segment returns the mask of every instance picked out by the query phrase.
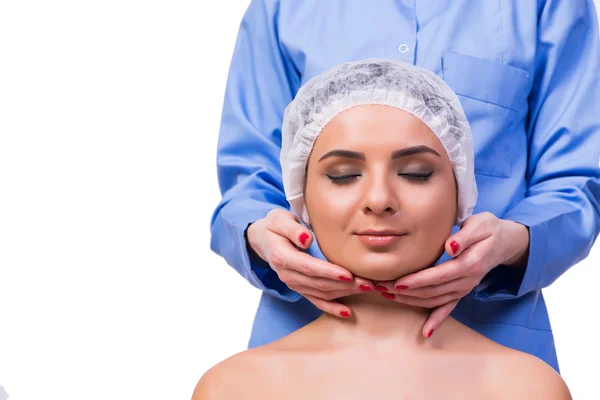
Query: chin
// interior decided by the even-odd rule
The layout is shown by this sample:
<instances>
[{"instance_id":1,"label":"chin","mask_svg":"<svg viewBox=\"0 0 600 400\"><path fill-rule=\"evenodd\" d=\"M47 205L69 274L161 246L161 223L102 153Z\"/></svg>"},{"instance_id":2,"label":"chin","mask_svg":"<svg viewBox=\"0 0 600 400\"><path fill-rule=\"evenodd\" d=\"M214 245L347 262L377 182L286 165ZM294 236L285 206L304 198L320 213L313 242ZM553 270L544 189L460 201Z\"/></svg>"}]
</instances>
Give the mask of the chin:
<instances>
[{"instance_id":1,"label":"chin","mask_svg":"<svg viewBox=\"0 0 600 400\"><path fill-rule=\"evenodd\" d=\"M348 270L354 274L369 280L380 281L392 281L416 271L420 268L414 267L414 263L410 262L406 259L402 260L394 254L384 253L372 253L362 257L358 257L350 261L346 264Z\"/></svg>"}]
</instances>

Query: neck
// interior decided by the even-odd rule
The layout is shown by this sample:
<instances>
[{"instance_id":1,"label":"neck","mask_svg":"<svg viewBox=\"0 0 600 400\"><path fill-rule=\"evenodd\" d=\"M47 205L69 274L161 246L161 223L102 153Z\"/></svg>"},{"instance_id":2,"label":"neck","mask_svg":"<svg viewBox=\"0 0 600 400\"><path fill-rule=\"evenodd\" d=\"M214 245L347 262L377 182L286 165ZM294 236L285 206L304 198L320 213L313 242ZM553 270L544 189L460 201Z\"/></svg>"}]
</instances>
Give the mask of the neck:
<instances>
[{"instance_id":1,"label":"neck","mask_svg":"<svg viewBox=\"0 0 600 400\"><path fill-rule=\"evenodd\" d=\"M330 333L337 343L356 343L360 341L383 344L388 340L398 344L409 345L422 345L425 340L422 334L422 330L431 310L407 305L383 298L379 292L371 292L337 299L339 302L349 306L353 315L349 318L338 318L325 313L317 321L324 329Z\"/></svg>"}]
</instances>

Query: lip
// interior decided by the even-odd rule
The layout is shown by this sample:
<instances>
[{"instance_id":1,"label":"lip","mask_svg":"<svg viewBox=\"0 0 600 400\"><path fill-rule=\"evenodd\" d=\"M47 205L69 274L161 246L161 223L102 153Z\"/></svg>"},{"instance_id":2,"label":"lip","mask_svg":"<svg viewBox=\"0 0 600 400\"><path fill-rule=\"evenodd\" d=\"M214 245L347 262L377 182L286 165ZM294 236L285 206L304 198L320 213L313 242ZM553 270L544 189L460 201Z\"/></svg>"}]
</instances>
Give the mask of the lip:
<instances>
[{"instance_id":1,"label":"lip","mask_svg":"<svg viewBox=\"0 0 600 400\"><path fill-rule=\"evenodd\" d=\"M361 242L370 246L378 247L382 247L389 246L396 243L401 237L406 235L406 233L391 229L370 229L355 233L357 237Z\"/></svg>"},{"instance_id":2,"label":"lip","mask_svg":"<svg viewBox=\"0 0 600 400\"><path fill-rule=\"evenodd\" d=\"M401 236L405 235L405 233L397 230L391 229L368 229L356 233L356 235L363 236Z\"/></svg>"}]
</instances>

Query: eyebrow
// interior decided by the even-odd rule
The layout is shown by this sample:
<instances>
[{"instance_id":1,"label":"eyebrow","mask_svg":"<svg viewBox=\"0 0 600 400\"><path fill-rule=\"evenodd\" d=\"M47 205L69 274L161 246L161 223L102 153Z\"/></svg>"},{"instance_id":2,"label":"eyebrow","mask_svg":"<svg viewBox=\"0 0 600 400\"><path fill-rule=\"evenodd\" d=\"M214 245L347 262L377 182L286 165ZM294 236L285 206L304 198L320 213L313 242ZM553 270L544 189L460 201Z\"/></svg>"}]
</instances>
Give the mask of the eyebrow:
<instances>
[{"instance_id":1,"label":"eyebrow","mask_svg":"<svg viewBox=\"0 0 600 400\"><path fill-rule=\"evenodd\" d=\"M319 162L327 158L332 157L340 157L351 158L365 161L365 157L364 153L357 152L353 151L337 149L336 149L329 152L324 155L318 160Z\"/></svg>"},{"instance_id":2,"label":"eyebrow","mask_svg":"<svg viewBox=\"0 0 600 400\"><path fill-rule=\"evenodd\" d=\"M441 155L433 149L427 146L423 145L418 145L420 146L415 146L399 150L393 151L391 158L393 159L405 156L409 156L414 154L425 153L430 153L435 155L439 157Z\"/></svg>"},{"instance_id":3,"label":"eyebrow","mask_svg":"<svg viewBox=\"0 0 600 400\"><path fill-rule=\"evenodd\" d=\"M423 153L430 153L435 155L439 157L441 155L433 149L427 146L423 145L419 145L402 149L401 150L397 150L392 153L391 159L396 159L401 157L413 155ZM356 159L364 161L365 157L364 153L357 152L348 150L336 149L327 153L320 158L318 162L330 157L342 157Z\"/></svg>"}]
</instances>

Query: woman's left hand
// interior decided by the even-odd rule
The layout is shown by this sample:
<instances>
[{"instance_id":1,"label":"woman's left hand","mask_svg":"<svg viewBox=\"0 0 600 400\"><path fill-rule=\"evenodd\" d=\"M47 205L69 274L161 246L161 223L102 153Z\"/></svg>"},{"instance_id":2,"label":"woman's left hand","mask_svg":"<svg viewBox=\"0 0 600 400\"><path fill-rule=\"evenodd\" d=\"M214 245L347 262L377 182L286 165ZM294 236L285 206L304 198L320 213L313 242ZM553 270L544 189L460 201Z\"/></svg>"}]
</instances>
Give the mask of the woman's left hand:
<instances>
[{"instance_id":1,"label":"woman's left hand","mask_svg":"<svg viewBox=\"0 0 600 400\"><path fill-rule=\"evenodd\" d=\"M378 286L386 288L389 294L384 297L404 304L427 308L434 308L423 327L422 333L427 339L454 309L461 298L478 285L486 274L498 265L525 266L529 248L529 232L526 226L512 221L500 219L487 211L470 216L462 225L460 231L448 238L445 244L445 250L453 259L436 266L405 276L394 282L377 282Z\"/></svg>"}]
</instances>

